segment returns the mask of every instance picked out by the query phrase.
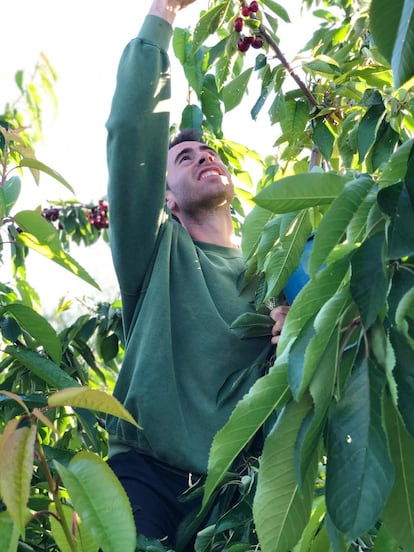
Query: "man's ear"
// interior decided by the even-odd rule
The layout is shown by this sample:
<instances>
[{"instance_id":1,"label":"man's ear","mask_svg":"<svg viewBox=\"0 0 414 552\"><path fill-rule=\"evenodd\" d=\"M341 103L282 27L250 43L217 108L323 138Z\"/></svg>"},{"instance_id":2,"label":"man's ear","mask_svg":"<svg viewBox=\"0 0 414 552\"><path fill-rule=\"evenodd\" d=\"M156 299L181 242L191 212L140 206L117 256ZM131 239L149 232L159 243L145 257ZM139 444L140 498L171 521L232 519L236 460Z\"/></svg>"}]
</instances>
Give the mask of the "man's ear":
<instances>
[{"instance_id":1,"label":"man's ear","mask_svg":"<svg viewBox=\"0 0 414 552\"><path fill-rule=\"evenodd\" d=\"M165 196L166 204L169 210L170 210L173 214L177 206L174 194L173 193L170 189L167 189L166 192Z\"/></svg>"}]
</instances>

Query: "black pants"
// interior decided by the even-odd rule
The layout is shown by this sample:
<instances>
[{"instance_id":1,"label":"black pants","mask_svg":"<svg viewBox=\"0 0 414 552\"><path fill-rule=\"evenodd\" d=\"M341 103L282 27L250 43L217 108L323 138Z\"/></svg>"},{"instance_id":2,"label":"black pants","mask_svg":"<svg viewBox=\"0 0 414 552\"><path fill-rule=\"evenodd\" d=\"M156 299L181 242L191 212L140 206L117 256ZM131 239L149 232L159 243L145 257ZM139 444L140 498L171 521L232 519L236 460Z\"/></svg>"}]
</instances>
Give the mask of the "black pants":
<instances>
[{"instance_id":1,"label":"black pants","mask_svg":"<svg viewBox=\"0 0 414 552\"><path fill-rule=\"evenodd\" d=\"M191 478L196 479L200 477L170 467L147 456L133 451L113 455L107 462L117 476L124 488L130 500L138 533L149 538L161 539L167 536L169 545L174 547L176 539L177 530L180 524L191 512L200 507L202 498L184 502L178 499L191 485ZM194 551L194 543L190 543L185 550Z\"/></svg>"}]
</instances>

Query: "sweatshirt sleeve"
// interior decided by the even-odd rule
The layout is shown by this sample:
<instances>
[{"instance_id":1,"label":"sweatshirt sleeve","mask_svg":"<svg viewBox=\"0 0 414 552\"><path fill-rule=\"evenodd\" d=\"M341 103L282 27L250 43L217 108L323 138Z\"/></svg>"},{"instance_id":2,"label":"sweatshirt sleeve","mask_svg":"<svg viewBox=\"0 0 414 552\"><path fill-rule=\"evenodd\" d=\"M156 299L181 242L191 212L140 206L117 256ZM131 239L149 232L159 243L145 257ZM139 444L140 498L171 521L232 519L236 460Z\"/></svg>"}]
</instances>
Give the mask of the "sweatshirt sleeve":
<instances>
[{"instance_id":1,"label":"sweatshirt sleeve","mask_svg":"<svg viewBox=\"0 0 414 552\"><path fill-rule=\"evenodd\" d=\"M167 51L172 34L172 28L166 21L155 16L147 16L137 37L126 46L119 64L115 91L107 124L107 159L109 176L108 191L110 222L110 237L113 260L122 294L133 295L139 293L148 266L151 260L158 233L164 214L166 169L169 135L169 111L170 85L169 62Z\"/></svg>"}]
</instances>

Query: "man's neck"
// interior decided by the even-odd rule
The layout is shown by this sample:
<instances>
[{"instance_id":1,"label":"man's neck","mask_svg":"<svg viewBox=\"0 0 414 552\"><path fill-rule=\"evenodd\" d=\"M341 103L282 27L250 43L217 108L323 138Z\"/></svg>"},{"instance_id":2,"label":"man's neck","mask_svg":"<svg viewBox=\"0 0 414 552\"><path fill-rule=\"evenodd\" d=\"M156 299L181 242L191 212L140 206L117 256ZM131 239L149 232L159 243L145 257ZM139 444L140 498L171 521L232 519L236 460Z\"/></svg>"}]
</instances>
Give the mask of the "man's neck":
<instances>
[{"instance_id":1,"label":"man's neck","mask_svg":"<svg viewBox=\"0 0 414 552\"><path fill-rule=\"evenodd\" d=\"M213 244L221 246L237 248L239 245L239 241L234 232L231 216L221 217L210 213L205 216L196 218L183 216L180 219L182 224L187 230L193 239L194 240Z\"/></svg>"}]
</instances>

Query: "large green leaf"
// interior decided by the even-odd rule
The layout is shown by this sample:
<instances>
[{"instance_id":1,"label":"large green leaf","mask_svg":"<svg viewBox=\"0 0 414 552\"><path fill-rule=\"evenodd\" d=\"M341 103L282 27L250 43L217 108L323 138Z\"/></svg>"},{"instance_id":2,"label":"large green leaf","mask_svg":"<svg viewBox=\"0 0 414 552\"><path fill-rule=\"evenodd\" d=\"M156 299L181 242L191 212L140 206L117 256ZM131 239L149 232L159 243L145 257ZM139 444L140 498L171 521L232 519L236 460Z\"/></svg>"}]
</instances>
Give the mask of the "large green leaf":
<instances>
[{"instance_id":1,"label":"large green leaf","mask_svg":"<svg viewBox=\"0 0 414 552\"><path fill-rule=\"evenodd\" d=\"M283 289L291 275L300 263L300 259L312 229L308 210L304 210L297 215L287 231L281 233L280 247L276 248L269 256L264 267L265 271L268 288L267 297L277 296Z\"/></svg>"},{"instance_id":2,"label":"large green leaf","mask_svg":"<svg viewBox=\"0 0 414 552\"><path fill-rule=\"evenodd\" d=\"M350 301L349 289L345 287L340 289L337 293L327 300L318 312L312 324L311 331L306 331L307 327L305 325L305 334L304 345L302 348L302 333L298 337L289 351L288 370L289 383L296 401L303 395L317 368L321 359L325 352L332 335L339 324L344 312Z\"/></svg>"},{"instance_id":3,"label":"large green leaf","mask_svg":"<svg viewBox=\"0 0 414 552\"><path fill-rule=\"evenodd\" d=\"M410 550L414 542L414 439L412 435L408 434L401 422L400 417L398 413L389 401L386 404L386 422L388 437L392 459L395 467L395 482L388 501L384 510L383 521L396 539L406 550Z\"/></svg>"},{"instance_id":4,"label":"large green leaf","mask_svg":"<svg viewBox=\"0 0 414 552\"><path fill-rule=\"evenodd\" d=\"M10 211L15 204L20 194L21 188L21 179L17 176L12 176L6 181L2 189L4 196L4 211L2 216L9 215Z\"/></svg>"},{"instance_id":5,"label":"large green leaf","mask_svg":"<svg viewBox=\"0 0 414 552\"><path fill-rule=\"evenodd\" d=\"M70 377L66 372L59 368L55 363L33 351L20 349L18 347L8 346L5 351L8 354L17 360L34 374L53 388L57 389L61 389L78 385L77 381Z\"/></svg>"},{"instance_id":6,"label":"large green leaf","mask_svg":"<svg viewBox=\"0 0 414 552\"><path fill-rule=\"evenodd\" d=\"M328 345L309 386L309 391L313 401L313 407L304 420L299 432L295 447L295 462L296 478L298 482L299 488L302 492L305 477L308 467L322 437L327 419L327 415L334 393L337 377L338 352L340 331L337 328Z\"/></svg>"},{"instance_id":7,"label":"large green leaf","mask_svg":"<svg viewBox=\"0 0 414 552\"><path fill-rule=\"evenodd\" d=\"M327 447L326 499L328 512L336 527L346 535L349 540L356 538L372 528L379 519L393 484L394 470L389 454L381 417L381 405L385 379L370 360L364 358L355 368L342 397L332 412L328 430Z\"/></svg>"},{"instance_id":8,"label":"large green leaf","mask_svg":"<svg viewBox=\"0 0 414 552\"><path fill-rule=\"evenodd\" d=\"M407 429L413 437L414 435L414 415L413 408L414 386L414 346L412 346L402 332L395 328L392 328L390 334L391 342L393 346L396 359L396 364L393 373L397 385L398 393L398 407Z\"/></svg>"},{"instance_id":9,"label":"large green leaf","mask_svg":"<svg viewBox=\"0 0 414 552\"><path fill-rule=\"evenodd\" d=\"M298 403L292 400L283 411L275 427L266 439L261 459L257 486L253 506L253 514L261 548L265 552L285 552L297 543L310 517L318 459L316 454L309 466L304 486L301 493L295 476L294 457L295 445L299 429L311 406L311 401L307 395Z\"/></svg>"},{"instance_id":10,"label":"large green leaf","mask_svg":"<svg viewBox=\"0 0 414 552\"><path fill-rule=\"evenodd\" d=\"M67 253L62 249L61 244L57 230L43 217L38 212L26 210L27 211L21 211L14 216L15 221L24 232L18 233L18 240L26 246L38 252L87 282L98 289L100 288L93 278Z\"/></svg>"},{"instance_id":11,"label":"large green leaf","mask_svg":"<svg viewBox=\"0 0 414 552\"><path fill-rule=\"evenodd\" d=\"M16 525L10 515L8 511L2 511L0 514L0 549L3 552L15 552L18 548L19 531Z\"/></svg>"},{"instance_id":12,"label":"large green leaf","mask_svg":"<svg viewBox=\"0 0 414 552\"><path fill-rule=\"evenodd\" d=\"M96 552L99 548L87 527L71 507L65 504L61 504L60 508L63 513L67 526L70 528L74 539L76 539L77 552ZM53 514L50 518L50 523L54 539L58 545L60 552L72 552L73 548L73 543L69 544L61 523ZM56 505L53 503L49 506L49 510L56 515L57 513Z\"/></svg>"},{"instance_id":13,"label":"large green leaf","mask_svg":"<svg viewBox=\"0 0 414 552\"><path fill-rule=\"evenodd\" d=\"M375 140L379 123L383 115L385 108L382 102L378 104L371 105L363 117L358 127L357 138L357 142L359 157L359 161L360 165L364 160L367 153Z\"/></svg>"},{"instance_id":14,"label":"large green leaf","mask_svg":"<svg viewBox=\"0 0 414 552\"><path fill-rule=\"evenodd\" d=\"M243 225L242 244L241 243L243 255L246 262L252 257L262 236L263 229L268 222L273 216L272 212L259 206L255 206L246 217Z\"/></svg>"},{"instance_id":15,"label":"large green leaf","mask_svg":"<svg viewBox=\"0 0 414 552\"><path fill-rule=\"evenodd\" d=\"M72 193L75 193L72 187L66 180L63 176L48 166L41 162L36 159L30 158L24 158L20 160L19 165L22 167L27 167L33 169L37 171L41 171L47 174L56 180L60 183Z\"/></svg>"},{"instance_id":16,"label":"large green leaf","mask_svg":"<svg viewBox=\"0 0 414 552\"><path fill-rule=\"evenodd\" d=\"M280 123L282 128L283 134L285 139L292 142L301 138L302 136L309 118L309 105L304 101L294 101L290 100L285 102L285 111L284 116Z\"/></svg>"},{"instance_id":17,"label":"large green leaf","mask_svg":"<svg viewBox=\"0 0 414 552\"><path fill-rule=\"evenodd\" d=\"M319 225L314 238L314 242L309 261L309 271L312 275L318 270L323 263L330 252L346 234L347 227L350 222L373 185L372 177L366 176L362 176L347 183L343 192L334 200L329 208L325 213Z\"/></svg>"},{"instance_id":18,"label":"large green leaf","mask_svg":"<svg viewBox=\"0 0 414 552\"><path fill-rule=\"evenodd\" d=\"M248 83L253 70L253 68L249 68L234 79L230 83L223 87L222 92L222 96L225 107L226 112L230 111L239 105L242 99L247 88Z\"/></svg>"},{"instance_id":19,"label":"large green leaf","mask_svg":"<svg viewBox=\"0 0 414 552\"><path fill-rule=\"evenodd\" d=\"M374 322L385 304L388 287L388 277L385 270L384 249L384 237L382 233L379 233L365 241L354 253L351 260L352 270L350 287L352 296L358 307L362 322L366 328L370 327Z\"/></svg>"},{"instance_id":20,"label":"large green leaf","mask_svg":"<svg viewBox=\"0 0 414 552\"><path fill-rule=\"evenodd\" d=\"M337 261L329 265L313 277L299 293L296 297L290 309L285 321L278 345L278 353L275 365L284 364L286 360L283 353L289 349L301 330L310 318L314 317L324 305L337 291L342 286L348 270L348 259L342 258Z\"/></svg>"},{"instance_id":21,"label":"large green leaf","mask_svg":"<svg viewBox=\"0 0 414 552\"><path fill-rule=\"evenodd\" d=\"M100 548L106 552L134 552L136 547L136 530L130 504L127 496L118 479L106 463L96 455L87 451L83 451L77 454L71 461L67 467L55 462L56 467L70 496L74 508Z\"/></svg>"},{"instance_id":22,"label":"large green leaf","mask_svg":"<svg viewBox=\"0 0 414 552\"><path fill-rule=\"evenodd\" d=\"M17 303L5 305L0 311L0 317L4 313L9 313L17 320L22 327L26 329L35 340L44 347L45 351L49 354L56 364L60 363L62 356L62 345L54 329L45 318L29 307L25 305Z\"/></svg>"},{"instance_id":23,"label":"large green leaf","mask_svg":"<svg viewBox=\"0 0 414 552\"><path fill-rule=\"evenodd\" d=\"M194 31L193 47L193 51L196 52L200 46L204 43L204 41L220 27L224 20L227 12L232 6L231 0L226 0L211 8L204 13L198 22Z\"/></svg>"},{"instance_id":24,"label":"large green leaf","mask_svg":"<svg viewBox=\"0 0 414 552\"><path fill-rule=\"evenodd\" d=\"M261 191L255 198L255 202L262 207L276 213L284 213L299 210L318 205L329 204L340 194L341 194L350 178L332 173L306 173L286 177L276 181Z\"/></svg>"},{"instance_id":25,"label":"large green leaf","mask_svg":"<svg viewBox=\"0 0 414 552\"><path fill-rule=\"evenodd\" d=\"M405 0L394 0L392 3L387 0L372 0L370 7L370 27L378 48L384 57L391 63L394 46L397 39L399 24Z\"/></svg>"},{"instance_id":26,"label":"large green leaf","mask_svg":"<svg viewBox=\"0 0 414 552\"><path fill-rule=\"evenodd\" d=\"M36 426L18 419L14 417L6 426L0 440L0 494L7 507L7 509L20 534L24 536L27 519L27 506L30 490L30 485L33 473L33 468L34 448L36 436Z\"/></svg>"},{"instance_id":27,"label":"large green leaf","mask_svg":"<svg viewBox=\"0 0 414 552\"><path fill-rule=\"evenodd\" d=\"M379 50L386 58L390 62L393 72L395 87L399 87L414 75L414 2L411 0L396 0L392 4L386 0L372 0L370 10L370 24L372 33Z\"/></svg>"},{"instance_id":28,"label":"large green leaf","mask_svg":"<svg viewBox=\"0 0 414 552\"><path fill-rule=\"evenodd\" d=\"M386 213L391 219L388 229L388 250L387 257L390 259L400 258L414 254L414 205L410 198L410 195L405 182L401 182L387 187L378 192L378 203L382 211Z\"/></svg>"},{"instance_id":29,"label":"large green leaf","mask_svg":"<svg viewBox=\"0 0 414 552\"><path fill-rule=\"evenodd\" d=\"M116 398L101 390L84 387L73 387L59 391L49 396L48 401L49 406L55 407L58 406L65 406L78 407L101 412L121 418L138 427L137 423Z\"/></svg>"},{"instance_id":30,"label":"large green leaf","mask_svg":"<svg viewBox=\"0 0 414 552\"><path fill-rule=\"evenodd\" d=\"M215 436L210 452L207 476L203 501L203 507L207 504L214 490L223 478L236 456L253 437L269 416L277 409L282 407L290 396L287 380L286 371L278 370L259 378L244 397L236 406L228 422Z\"/></svg>"}]
</instances>

